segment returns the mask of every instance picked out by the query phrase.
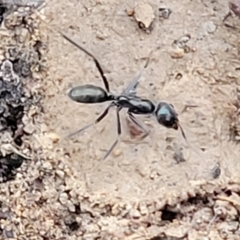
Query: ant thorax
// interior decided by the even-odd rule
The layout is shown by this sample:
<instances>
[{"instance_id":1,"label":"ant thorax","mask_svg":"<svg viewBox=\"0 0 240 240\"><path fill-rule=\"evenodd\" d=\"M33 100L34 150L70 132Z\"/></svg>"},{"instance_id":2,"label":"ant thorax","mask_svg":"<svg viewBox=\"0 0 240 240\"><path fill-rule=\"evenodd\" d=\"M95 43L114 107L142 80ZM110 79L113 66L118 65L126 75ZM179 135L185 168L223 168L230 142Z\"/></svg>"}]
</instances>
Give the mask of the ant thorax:
<instances>
[{"instance_id":1,"label":"ant thorax","mask_svg":"<svg viewBox=\"0 0 240 240\"><path fill-rule=\"evenodd\" d=\"M139 97L135 96L128 96L120 95L116 100L118 105L124 108L128 108L129 110L129 112L136 114L149 114L153 113L155 109L155 105L149 100L147 99L143 99Z\"/></svg>"},{"instance_id":2,"label":"ant thorax","mask_svg":"<svg viewBox=\"0 0 240 240\"><path fill-rule=\"evenodd\" d=\"M117 105L118 105L124 108L132 108L133 106L130 101L131 99L132 98L124 95L119 95L121 96L117 96L115 100L116 100ZM138 97L133 97L137 100Z\"/></svg>"}]
</instances>

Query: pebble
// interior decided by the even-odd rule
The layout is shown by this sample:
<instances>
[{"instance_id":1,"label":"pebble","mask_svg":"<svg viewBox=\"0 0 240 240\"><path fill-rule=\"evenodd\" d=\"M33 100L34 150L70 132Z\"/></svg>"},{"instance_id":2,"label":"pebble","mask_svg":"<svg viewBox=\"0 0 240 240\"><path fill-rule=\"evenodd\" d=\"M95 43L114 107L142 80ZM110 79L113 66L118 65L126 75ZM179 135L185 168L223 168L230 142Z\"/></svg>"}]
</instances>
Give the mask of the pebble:
<instances>
[{"instance_id":1,"label":"pebble","mask_svg":"<svg viewBox=\"0 0 240 240\"><path fill-rule=\"evenodd\" d=\"M30 135L34 133L35 129L35 126L31 123L26 124L23 128L23 131L28 134Z\"/></svg>"},{"instance_id":2,"label":"pebble","mask_svg":"<svg viewBox=\"0 0 240 240\"><path fill-rule=\"evenodd\" d=\"M138 167L137 165L136 172L142 177L147 177L149 174L149 169L147 167L140 165Z\"/></svg>"},{"instance_id":3,"label":"pebble","mask_svg":"<svg viewBox=\"0 0 240 240\"><path fill-rule=\"evenodd\" d=\"M121 212L121 210L118 205L114 205L111 210L112 215L115 216L119 215Z\"/></svg>"},{"instance_id":4,"label":"pebble","mask_svg":"<svg viewBox=\"0 0 240 240\"><path fill-rule=\"evenodd\" d=\"M218 178L220 176L221 172L220 164L219 163L215 163L217 164L211 169L211 174L214 179Z\"/></svg>"},{"instance_id":5,"label":"pebble","mask_svg":"<svg viewBox=\"0 0 240 240\"><path fill-rule=\"evenodd\" d=\"M75 212L76 210L76 209L73 203L69 200L67 202L67 206L70 212Z\"/></svg>"},{"instance_id":6,"label":"pebble","mask_svg":"<svg viewBox=\"0 0 240 240\"><path fill-rule=\"evenodd\" d=\"M209 21L202 24L202 25L205 31L205 33L210 33L210 34L215 32L217 27L216 26L212 21Z\"/></svg>"},{"instance_id":7,"label":"pebble","mask_svg":"<svg viewBox=\"0 0 240 240\"><path fill-rule=\"evenodd\" d=\"M170 56L173 58L178 59L183 57L184 55L184 49L180 48L174 48L170 50Z\"/></svg>"},{"instance_id":8,"label":"pebble","mask_svg":"<svg viewBox=\"0 0 240 240\"><path fill-rule=\"evenodd\" d=\"M143 215L147 215L148 213L148 209L145 203L144 204L143 202L139 204L139 209L141 214Z\"/></svg>"},{"instance_id":9,"label":"pebble","mask_svg":"<svg viewBox=\"0 0 240 240\"><path fill-rule=\"evenodd\" d=\"M155 18L154 10L153 9L151 5L147 3L143 2L140 2L135 6L134 11L134 16L137 22L141 24L146 30L150 28Z\"/></svg>"},{"instance_id":10,"label":"pebble","mask_svg":"<svg viewBox=\"0 0 240 240\"><path fill-rule=\"evenodd\" d=\"M45 161L42 163L42 167L47 170L52 170L52 168L53 168L51 163L49 161Z\"/></svg>"},{"instance_id":11,"label":"pebble","mask_svg":"<svg viewBox=\"0 0 240 240\"><path fill-rule=\"evenodd\" d=\"M138 218L142 216L141 215L139 211L135 209L131 209L129 213L130 216L134 218Z\"/></svg>"},{"instance_id":12,"label":"pebble","mask_svg":"<svg viewBox=\"0 0 240 240\"><path fill-rule=\"evenodd\" d=\"M49 132L51 133L47 133L46 135L53 143L57 143L59 141L60 137L59 135L53 132Z\"/></svg>"},{"instance_id":13,"label":"pebble","mask_svg":"<svg viewBox=\"0 0 240 240\"><path fill-rule=\"evenodd\" d=\"M67 193L61 193L59 197L60 204L61 202L63 205L67 204L68 200L68 196Z\"/></svg>"},{"instance_id":14,"label":"pebble","mask_svg":"<svg viewBox=\"0 0 240 240\"><path fill-rule=\"evenodd\" d=\"M63 179L64 177L64 172L61 170L56 170L56 174L61 178Z\"/></svg>"},{"instance_id":15,"label":"pebble","mask_svg":"<svg viewBox=\"0 0 240 240\"><path fill-rule=\"evenodd\" d=\"M118 157L119 156L122 154L122 150L118 149L116 149L116 151L115 149L113 153L114 157Z\"/></svg>"}]
</instances>

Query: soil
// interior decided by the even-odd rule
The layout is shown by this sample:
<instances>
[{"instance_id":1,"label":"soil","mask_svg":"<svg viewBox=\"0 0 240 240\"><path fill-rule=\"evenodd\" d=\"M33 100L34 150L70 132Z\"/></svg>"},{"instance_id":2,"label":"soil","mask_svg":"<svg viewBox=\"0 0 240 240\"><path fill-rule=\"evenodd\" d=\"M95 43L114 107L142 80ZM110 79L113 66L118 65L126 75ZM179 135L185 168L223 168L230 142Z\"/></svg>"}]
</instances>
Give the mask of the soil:
<instances>
[{"instance_id":1,"label":"soil","mask_svg":"<svg viewBox=\"0 0 240 240\"><path fill-rule=\"evenodd\" d=\"M22 222L22 228L15 226L15 238L20 239L63 239L221 239L237 239L240 233L238 213L240 209L240 171L238 135L239 123L238 106L239 74L239 19L233 15L224 22L222 21L229 11L228 1L192 1L188 0L176 1L146 2L152 6L156 17L149 31L141 29L133 16L128 16L126 12L134 12L136 1L97 0L79 1L75 0L63 1L52 0L47 3L41 15L52 29L59 29L90 51L100 62L109 81L111 92L120 93L131 81L143 67L151 51L149 66L144 71L137 89L138 96L150 99L156 103L163 101L171 103L179 115L180 123L186 133L188 144L183 137L180 131L164 128L158 124L154 116L140 117L150 131L149 135L138 140L132 133L126 112L121 111L121 120L123 133L117 146L106 160L101 160L117 136L116 113L112 110L103 121L80 134L67 139L67 135L94 121L108 104L83 105L72 101L66 94L71 87L88 83L103 86L103 82L92 59L67 41L55 31L50 29L42 22L40 31L47 44L48 49L45 75L42 78L43 105L44 113L40 114L36 132L32 135L31 146L34 153L34 162L25 164L25 169L20 169L21 179L17 176L9 185L28 179L34 189L33 193L36 199L26 192L21 195L21 206L29 207L28 211L23 210L19 216L16 205L13 212ZM173 48L172 43L189 33L191 37L187 43L189 52ZM172 11L168 19L160 19L158 8L169 7ZM28 191L29 185L21 190Z\"/></svg>"}]
</instances>

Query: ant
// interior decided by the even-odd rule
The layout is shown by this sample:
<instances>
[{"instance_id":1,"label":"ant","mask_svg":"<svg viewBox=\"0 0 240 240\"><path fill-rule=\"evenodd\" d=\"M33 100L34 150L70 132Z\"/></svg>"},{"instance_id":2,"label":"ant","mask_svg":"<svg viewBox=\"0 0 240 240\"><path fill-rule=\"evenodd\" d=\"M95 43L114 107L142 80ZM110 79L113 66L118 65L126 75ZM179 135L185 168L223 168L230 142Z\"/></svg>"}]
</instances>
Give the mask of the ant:
<instances>
[{"instance_id":1,"label":"ant","mask_svg":"<svg viewBox=\"0 0 240 240\"><path fill-rule=\"evenodd\" d=\"M85 126L72 134L67 136L70 137L85 130L98 123L106 117L109 111L112 107L116 107L117 123L117 138L105 155L103 159L107 158L119 141L120 136L122 132L119 112L124 108L128 109L127 113L132 121L146 133L147 132L142 123L133 115L147 115L154 114L159 124L165 127L170 128L177 130L180 128L182 135L186 139L185 133L179 123L178 115L175 110L172 104L165 102L160 102L157 106L150 100L141 98L136 95L136 88L138 84L143 71L148 65L149 61L149 57L144 67L141 71L123 91L120 95L115 95L110 92L109 84L107 79L104 74L103 70L97 58L83 47L71 39L65 34L59 31L58 31L64 39L65 39L84 52L93 59L98 70L104 83L105 89L99 86L88 84L83 85L74 87L69 90L68 95L70 99L78 103L91 104L106 102L111 102L108 106L98 117L95 121Z\"/></svg>"}]
</instances>

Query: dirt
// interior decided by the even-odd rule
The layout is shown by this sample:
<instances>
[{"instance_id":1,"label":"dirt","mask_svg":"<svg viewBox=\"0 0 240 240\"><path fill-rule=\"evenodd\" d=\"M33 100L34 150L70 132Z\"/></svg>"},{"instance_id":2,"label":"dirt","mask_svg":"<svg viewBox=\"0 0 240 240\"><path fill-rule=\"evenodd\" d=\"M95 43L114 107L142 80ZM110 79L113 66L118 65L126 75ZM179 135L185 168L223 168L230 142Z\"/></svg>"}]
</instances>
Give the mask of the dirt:
<instances>
[{"instance_id":1,"label":"dirt","mask_svg":"<svg viewBox=\"0 0 240 240\"><path fill-rule=\"evenodd\" d=\"M141 79L136 93L155 102L166 101L174 105L190 145L186 143L180 131L167 129L159 125L154 116L140 118L151 132L143 139L135 139L130 128L126 113L121 111L121 118L123 133L115 151L104 161L100 161L117 136L116 115L114 110L100 123L80 134L68 139L67 135L94 121L105 108L107 104L85 105L73 102L66 94L71 87L87 83L104 86L92 59L42 23L40 31L48 47L45 75L42 75L42 86L43 98L41 103L44 110L35 124L37 129L30 140L34 161L25 165L20 178L8 183L10 186L23 181L27 185L20 188L22 192L19 204L24 207L30 202L29 210L14 206L14 216L22 223L14 226L15 238L20 239L64 239L171 239L213 239L236 239L240 233L238 214L240 207L239 173L240 169L239 157L240 149L237 138L239 117L237 110L239 75L239 19L233 15L228 18L224 24L223 20L229 10L227 1L174 1L146 2L152 6L156 16L147 32L141 29L130 12L134 13L135 2L106 0L102 1L48 1L41 15L51 28L59 29L84 46L97 57L103 68L112 92L119 93L125 88L143 67L151 50L150 62ZM172 44L188 34L192 37L187 43L188 51L173 47ZM158 8L168 7L172 11L168 19L159 18ZM17 197L14 193L9 200L13 204ZM33 196L29 193L31 187Z\"/></svg>"},{"instance_id":2,"label":"dirt","mask_svg":"<svg viewBox=\"0 0 240 240\"><path fill-rule=\"evenodd\" d=\"M73 164L80 181L83 176L80 172L85 172L91 179L89 183L92 189L115 189L128 198L155 196L157 191L168 185L167 192L189 187L189 180L205 179L216 162L220 162L223 178L225 169L229 169L231 176L238 175L237 171L231 172L230 167L236 168L236 158L226 162L221 160L222 156L230 154L229 149L232 144L227 141L229 136L227 119L224 113L229 101L229 95L233 98L236 90L236 84L229 74L238 64L234 56L236 50L233 45L235 41L233 35L230 39L231 30L221 25L221 18L228 10L227 6L216 5L217 11L213 11L214 4L208 6L198 3L190 3L187 10L184 4L176 7L174 2L170 7L175 12L167 22L156 21L153 31L148 36L139 29L136 23L124 15L124 10L134 6L123 2L112 3L106 2L77 4L75 10L70 6L75 6L76 2L65 5L54 3L47 6L46 13L47 20L52 16L51 26L61 29L77 41L81 42L97 56L103 67L110 82L111 90L119 93L132 79L144 64L144 59L152 49L161 48L155 50L148 68L145 72L138 88L138 94L157 102L164 100L173 104L179 113L189 103L196 106L180 114L180 120L186 132L188 140L200 154L200 158L191 147L184 146L185 163L178 165L173 160L172 142L176 141L179 146L184 145L184 141L179 133L173 130L167 130L158 125L153 117L146 120L151 131L150 135L142 142L131 144L120 143L117 148L121 150L121 155L116 158L112 156L105 162L97 172L90 174L91 168L96 165L116 137L116 122L109 117L97 126L70 140L63 138L68 134L93 121L100 112L104 109L105 105L83 105L72 102L65 93L72 86L80 85L84 83L91 83L102 86L101 80L92 60L69 43L64 43L63 39L55 33L49 32L49 66L47 86L45 107L46 111L46 123L52 131L60 135L63 140L60 144L70 156L69 162ZM191 46L197 50L185 55L182 59L174 60L169 55L168 49L174 41L186 33L191 33ZM216 31L212 34L205 33L210 22L216 26ZM126 114L122 113L122 122L125 122ZM155 181L150 177L155 171L156 177ZM178 19L184 19L182 24L177 25ZM128 133L123 133L123 139L128 138ZM233 146L237 157L236 147ZM239 74L236 70L232 74ZM196 14L197 10L202 14ZM117 3L122 6L117 7ZM221 61L216 60L221 57Z\"/></svg>"}]
</instances>

